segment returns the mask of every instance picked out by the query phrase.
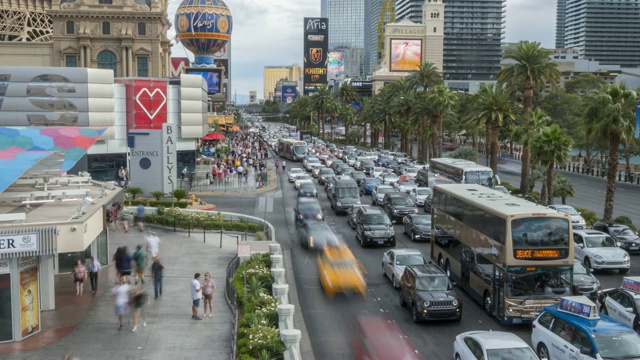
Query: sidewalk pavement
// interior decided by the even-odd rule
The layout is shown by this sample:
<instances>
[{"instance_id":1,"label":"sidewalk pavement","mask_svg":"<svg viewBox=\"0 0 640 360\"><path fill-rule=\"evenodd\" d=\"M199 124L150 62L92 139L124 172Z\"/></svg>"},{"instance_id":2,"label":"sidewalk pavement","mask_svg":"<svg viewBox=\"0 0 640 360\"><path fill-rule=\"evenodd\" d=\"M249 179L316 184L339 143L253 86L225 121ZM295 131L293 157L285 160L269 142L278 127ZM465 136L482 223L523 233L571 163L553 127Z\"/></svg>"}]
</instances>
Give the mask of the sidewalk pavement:
<instances>
[{"instance_id":1,"label":"sidewalk pavement","mask_svg":"<svg viewBox=\"0 0 640 360\"><path fill-rule=\"evenodd\" d=\"M224 235L221 249L219 236L208 235L204 244L202 233L192 234L153 229L161 239L160 257L165 266L162 297L154 301L152 281L146 271L146 290L150 297L150 304L146 306L147 327L139 326L137 333L132 332L131 316L127 317L125 326L118 332L118 321L112 305L110 292L116 278L114 266L104 267L99 276L99 289L95 296L91 294L90 283L86 281L83 297L75 296L75 288L69 274L56 276L56 310L41 312L42 332L18 343L0 344L0 359L63 359L64 354L70 353L81 359L229 359L231 354L233 323L232 314L224 298L226 267L237 253L237 242L235 237ZM204 280L204 272L210 272L217 286L213 299L214 316L199 321L191 319L191 305L190 284L195 272L200 272ZM110 232L109 254L113 254L118 247L126 245L132 254L137 244L144 244L143 234L134 226L127 234L120 230ZM202 303L198 314L203 315Z\"/></svg>"}]
</instances>

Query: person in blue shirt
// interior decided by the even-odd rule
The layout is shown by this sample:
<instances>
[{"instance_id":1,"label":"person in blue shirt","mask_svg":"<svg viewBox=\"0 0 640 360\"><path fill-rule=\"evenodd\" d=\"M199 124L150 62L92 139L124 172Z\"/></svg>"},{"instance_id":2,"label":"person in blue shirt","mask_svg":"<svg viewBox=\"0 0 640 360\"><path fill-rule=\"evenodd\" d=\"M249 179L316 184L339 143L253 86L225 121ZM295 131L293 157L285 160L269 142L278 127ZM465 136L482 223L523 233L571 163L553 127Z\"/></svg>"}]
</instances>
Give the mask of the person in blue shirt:
<instances>
[{"instance_id":1,"label":"person in blue shirt","mask_svg":"<svg viewBox=\"0 0 640 360\"><path fill-rule=\"evenodd\" d=\"M144 232L144 224L143 222L145 214L145 209L143 205L139 204L136 209L136 218L135 220L136 222L140 232Z\"/></svg>"}]
</instances>

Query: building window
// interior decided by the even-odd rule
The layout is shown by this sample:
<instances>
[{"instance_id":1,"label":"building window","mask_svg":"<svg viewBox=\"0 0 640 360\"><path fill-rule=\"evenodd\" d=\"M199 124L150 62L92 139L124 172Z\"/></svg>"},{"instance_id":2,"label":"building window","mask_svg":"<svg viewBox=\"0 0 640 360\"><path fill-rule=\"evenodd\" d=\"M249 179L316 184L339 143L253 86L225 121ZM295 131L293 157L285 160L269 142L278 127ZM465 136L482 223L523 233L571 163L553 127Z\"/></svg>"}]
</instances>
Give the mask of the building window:
<instances>
[{"instance_id":1,"label":"building window","mask_svg":"<svg viewBox=\"0 0 640 360\"><path fill-rule=\"evenodd\" d=\"M110 23L108 22L103 22L102 25L102 34L105 35L110 35Z\"/></svg>"},{"instance_id":2,"label":"building window","mask_svg":"<svg viewBox=\"0 0 640 360\"><path fill-rule=\"evenodd\" d=\"M99 4L112 5L113 3L113 1L111 0L99 0Z\"/></svg>"},{"instance_id":3,"label":"building window","mask_svg":"<svg viewBox=\"0 0 640 360\"><path fill-rule=\"evenodd\" d=\"M99 53L97 57L98 63L98 68L103 69L111 69L114 73L114 77L116 76L117 62L116 55L112 51L104 50Z\"/></svg>"},{"instance_id":4,"label":"building window","mask_svg":"<svg viewBox=\"0 0 640 360\"><path fill-rule=\"evenodd\" d=\"M138 35L142 36L146 35L146 24L142 22L141 22L139 23L138 24Z\"/></svg>"},{"instance_id":5,"label":"building window","mask_svg":"<svg viewBox=\"0 0 640 360\"><path fill-rule=\"evenodd\" d=\"M66 55L65 58L65 67L77 67L77 59L76 55Z\"/></svg>"},{"instance_id":6,"label":"building window","mask_svg":"<svg viewBox=\"0 0 640 360\"><path fill-rule=\"evenodd\" d=\"M74 21L67 21L66 24L66 33L67 35L71 35L75 33L75 26Z\"/></svg>"},{"instance_id":7,"label":"building window","mask_svg":"<svg viewBox=\"0 0 640 360\"><path fill-rule=\"evenodd\" d=\"M434 34L435 33L437 33L437 29L435 26L433 29Z\"/></svg>"},{"instance_id":8,"label":"building window","mask_svg":"<svg viewBox=\"0 0 640 360\"><path fill-rule=\"evenodd\" d=\"M148 57L146 56L137 56L136 60L137 64L137 76L140 77L148 77Z\"/></svg>"}]
</instances>

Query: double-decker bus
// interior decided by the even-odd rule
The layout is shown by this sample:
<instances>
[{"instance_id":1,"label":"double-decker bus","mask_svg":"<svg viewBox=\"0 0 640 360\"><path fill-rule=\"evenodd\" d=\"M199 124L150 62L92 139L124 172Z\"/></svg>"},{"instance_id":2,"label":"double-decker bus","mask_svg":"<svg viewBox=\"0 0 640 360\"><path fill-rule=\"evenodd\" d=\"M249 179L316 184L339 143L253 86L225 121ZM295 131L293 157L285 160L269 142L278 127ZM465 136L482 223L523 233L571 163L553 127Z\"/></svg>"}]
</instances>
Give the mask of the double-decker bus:
<instances>
[{"instance_id":1,"label":"double-decker bus","mask_svg":"<svg viewBox=\"0 0 640 360\"><path fill-rule=\"evenodd\" d=\"M471 161L463 159L443 158L434 158L430 160L427 185L433 189L433 186L440 184L453 184L457 183L470 184L478 184L492 188L500 183L498 177L494 175L490 167L483 166Z\"/></svg>"},{"instance_id":2,"label":"double-decker bus","mask_svg":"<svg viewBox=\"0 0 640 360\"><path fill-rule=\"evenodd\" d=\"M307 155L308 147L306 142L293 139L287 139L280 138L278 141L278 155L293 161L303 161L306 155Z\"/></svg>"},{"instance_id":3,"label":"double-decker bus","mask_svg":"<svg viewBox=\"0 0 640 360\"><path fill-rule=\"evenodd\" d=\"M435 185L431 210L432 216L432 229L431 256L461 288L465 289L471 297L483 305L485 310L507 324L531 323L545 305L558 303L561 297L571 295L574 252L571 219L568 215L504 193L475 184Z\"/></svg>"}]
</instances>

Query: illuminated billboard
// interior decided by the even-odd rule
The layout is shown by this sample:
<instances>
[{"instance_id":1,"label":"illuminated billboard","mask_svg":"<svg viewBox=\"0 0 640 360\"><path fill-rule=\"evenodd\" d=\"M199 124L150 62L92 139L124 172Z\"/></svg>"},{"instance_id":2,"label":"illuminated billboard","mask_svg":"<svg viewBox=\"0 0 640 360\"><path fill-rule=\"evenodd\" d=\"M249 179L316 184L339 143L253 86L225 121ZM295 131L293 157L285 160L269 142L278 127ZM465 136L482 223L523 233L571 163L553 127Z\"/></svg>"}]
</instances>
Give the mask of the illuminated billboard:
<instances>
[{"instance_id":1,"label":"illuminated billboard","mask_svg":"<svg viewBox=\"0 0 640 360\"><path fill-rule=\"evenodd\" d=\"M304 18L304 53L303 57L304 67L304 74L303 78L304 86L304 94L308 94L314 92L316 88L325 86L327 84L328 44L328 18Z\"/></svg>"},{"instance_id":2,"label":"illuminated billboard","mask_svg":"<svg viewBox=\"0 0 640 360\"><path fill-rule=\"evenodd\" d=\"M418 70L422 60L422 40L418 39L390 39L391 46L390 57L390 71L411 71Z\"/></svg>"},{"instance_id":3,"label":"illuminated billboard","mask_svg":"<svg viewBox=\"0 0 640 360\"><path fill-rule=\"evenodd\" d=\"M294 99L295 100L297 96L297 92L296 87L295 85L284 85L282 86L281 97L281 102L284 103L292 103Z\"/></svg>"},{"instance_id":4,"label":"illuminated billboard","mask_svg":"<svg viewBox=\"0 0 640 360\"><path fill-rule=\"evenodd\" d=\"M344 52L333 51L328 54L328 81L336 80L340 80L344 79Z\"/></svg>"},{"instance_id":5,"label":"illuminated billboard","mask_svg":"<svg viewBox=\"0 0 640 360\"><path fill-rule=\"evenodd\" d=\"M187 74L194 74L202 76L205 80L207 84L208 94L211 95L217 94L221 92L221 83L222 69L216 68L187 68L186 71Z\"/></svg>"}]
</instances>

